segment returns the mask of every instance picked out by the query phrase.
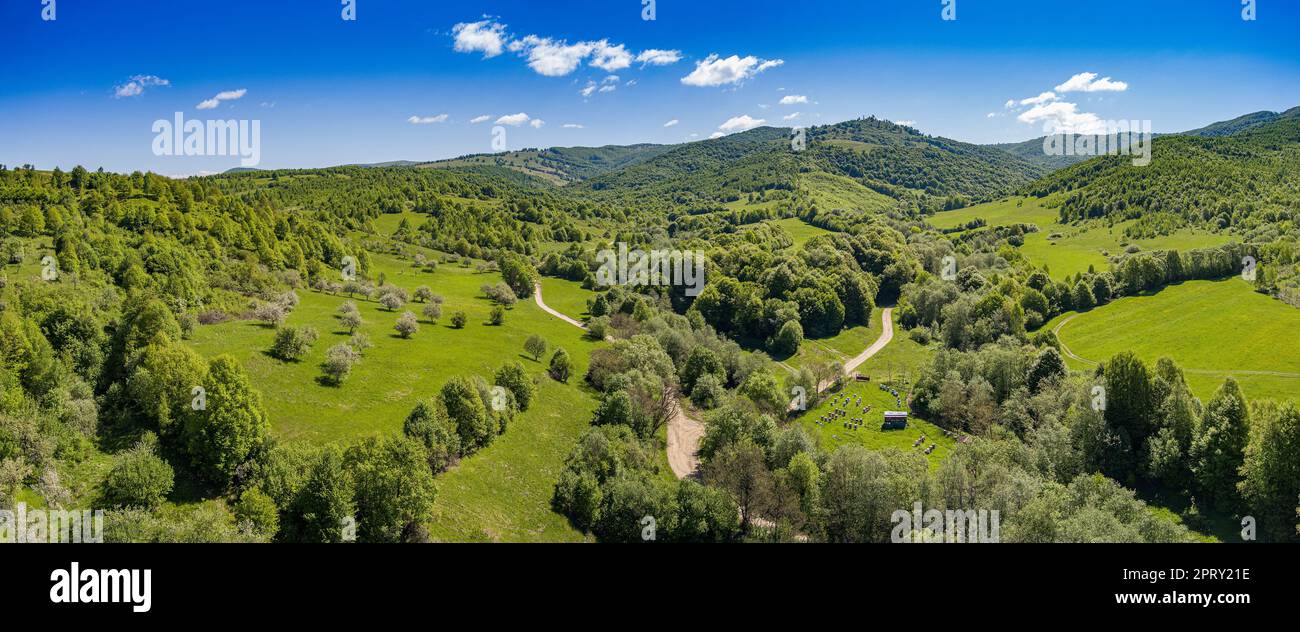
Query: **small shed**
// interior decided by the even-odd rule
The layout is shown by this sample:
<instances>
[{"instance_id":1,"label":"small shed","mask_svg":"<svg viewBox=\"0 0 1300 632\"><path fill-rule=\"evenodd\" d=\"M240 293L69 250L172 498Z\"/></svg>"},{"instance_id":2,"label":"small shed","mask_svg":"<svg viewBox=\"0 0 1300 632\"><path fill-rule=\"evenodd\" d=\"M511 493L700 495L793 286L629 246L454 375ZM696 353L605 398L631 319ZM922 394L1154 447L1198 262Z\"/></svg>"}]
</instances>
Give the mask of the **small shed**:
<instances>
[{"instance_id":1,"label":"small shed","mask_svg":"<svg viewBox=\"0 0 1300 632\"><path fill-rule=\"evenodd\" d=\"M881 428L884 430L905 429L907 426L908 416L908 412L886 411L884 414L884 422Z\"/></svg>"}]
</instances>

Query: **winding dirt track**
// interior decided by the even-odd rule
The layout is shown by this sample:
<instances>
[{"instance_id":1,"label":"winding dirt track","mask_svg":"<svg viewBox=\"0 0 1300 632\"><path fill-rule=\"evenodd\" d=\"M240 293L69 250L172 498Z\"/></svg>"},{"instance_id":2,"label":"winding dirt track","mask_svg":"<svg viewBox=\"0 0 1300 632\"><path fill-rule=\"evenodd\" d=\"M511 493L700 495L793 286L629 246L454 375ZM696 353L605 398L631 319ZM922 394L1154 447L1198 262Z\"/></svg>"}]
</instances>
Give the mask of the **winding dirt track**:
<instances>
[{"instance_id":1,"label":"winding dirt track","mask_svg":"<svg viewBox=\"0 0 1300 632\"><path fill-rule=\"evenodd\" d=\"M667 429L667 454L670 467L678 479L694 475L698 471L699 461L697 453L699 444L704 434L704 426L702 422L687 415L683 404L679 400L676 414L670 419ZM536 304L545 312L578 328L586 330L586 325L548 306L543 299L541 284L536 283L534 296Z\"/></svg>"},{"instance_id":2,"label":"winding dirt track","mask_svg":"<svg viewBox=\"0 0 1300 632\"><path fill-rule=\"evenodd\" d=\"M704 424L699 420L691 417L686 414L684 405L679 401L676 414L670 419L667 429L667 455L670 467L678 479L696 475L699 467L698 448L705 431ZM892 317L892 308L882 309L882 332L879 338L858 355L844 364L844 374L850 374L891 342L893 338ZM544 311L580 329L587 329L582 323L561 313L544 303L540 282L535 287L535 302ZM819 390L829 389L830 384L819 385Z\"/></svg>"}]
</instances>

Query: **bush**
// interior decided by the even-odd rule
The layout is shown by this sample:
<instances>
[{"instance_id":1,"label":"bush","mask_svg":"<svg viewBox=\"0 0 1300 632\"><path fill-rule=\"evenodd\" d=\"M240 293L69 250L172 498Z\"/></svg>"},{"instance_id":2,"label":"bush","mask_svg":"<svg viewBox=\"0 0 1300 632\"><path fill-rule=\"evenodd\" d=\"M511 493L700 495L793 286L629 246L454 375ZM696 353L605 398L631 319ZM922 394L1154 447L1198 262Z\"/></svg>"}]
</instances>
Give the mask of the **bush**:
<instances>
[{"instance_id":1,"label":"bush","mask_svg":"<svg viewBox=\"0 0 1300 632\"><path fill-rule=\"evenodd\" d=\"M433 295L431 289L427 286L418 286L414 293L414 297L417 302L422 302L426 303L429 302Z\"/></svg>"},{"instance_id":2,"label":"bush","mask_svg":"<svg viewBox=\"0 0 1300 632\"><path fill-rule=\"evenodd\" d=\"M467 322L467 316L463 311L459 311L454 313L451 320L452 326L457 329L463 329Z\"/></svg>"},{"instance_id":3,"label":"bush","mask_svg":"<svg viewBox=\"0 0 1300 632\"><path fill-rule=\"evenodd\" d=\"M504 324L505 318L505 309L502 305L498 304L492 307L489 320L490 324L494 326L500 326Z\"/></svg>"},{"instance_id":4,"label":"bush","mask_svg":"<svg viewBox=\"0 0 1300 632\"><path fill-rule=\"evenodd\" d=\"M709 410L716 408L722 404L726 393L725 388L719 379L714 374L705 374L698 379L690 397L693 404L699 408Z\"/></svg>"},{"instance_id":5,"label":"bush","mask_svg":"<svg viewBox=\"0 0 1300 632\"><path fill-rule=\"evenodd\" d=\"M318 334L313 327L282 327L276 331L271 353L275 357L287 362L296 362L309 353L312 346L318 339Z\"/></svg>"},{"instance_id":6,"label":"bush","mask_svg":"<svg viewBox=\"0 0 1300 632\"><path fill-rule=\"evenodd\" d=\"M265 303L256 309L254 313L254 318L272 327L278 327L282 325L287 317L287 313L281 305L273 303Z\"/></svg>"},{"instance_id":7,"label":"bush","mask_svg":"<svg viewBox=\"0 0 1300 632\"><path fill-rule=\"evenodd\" d=\"M143 441L135 447L117 457L116 462L105 482L104 487L106 499L120 506L136 506L152 508L159 505L172 490L174 482L174 476L172 467L154 453L152 442Z\"/></svg>"},{"instance_id":8,"label":"bush","mask_svg":"<svg viewBox=\"0 0 1300 632\"><path fill-rule=\"evenodd\" d=\"M407 311L399 318L395 325L397 332L404 338L409 338L414 334L418 332L419 326L417 317L414 313Z\"/></svg>"},{"instance_id":9,"label":"bush","mask_svg":"<svg viewBox=\"0 0 1300 632\"><path fill-rule=\"evenodd\" d=\"M570 359L566 351L562 348L558 348L551 359L548 372L551 377L557 381L565 383L569 380L572 368Z\"/></svg>"}]
</instances>

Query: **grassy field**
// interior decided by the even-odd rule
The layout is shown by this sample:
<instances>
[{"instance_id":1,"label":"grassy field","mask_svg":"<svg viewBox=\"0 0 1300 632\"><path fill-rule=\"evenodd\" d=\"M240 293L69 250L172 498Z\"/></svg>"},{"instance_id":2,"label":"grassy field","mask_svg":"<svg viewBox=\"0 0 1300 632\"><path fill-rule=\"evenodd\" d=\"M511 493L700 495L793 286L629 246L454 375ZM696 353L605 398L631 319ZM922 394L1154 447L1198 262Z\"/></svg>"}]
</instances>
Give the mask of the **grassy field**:
<instances>
[{"instance_id":1,"label":"grassy field","mask_svg":"<svg viewBox=\"0 0 1300 632\"><path fill-rule=\"evenodd\" d=\"M828 398L799 417L795 421L817 438L823 450L832 451L844 444L857 443L873 450L893 448L920 452L932 443L938 444L936 448L927 458L934 469L949 454L956 444L954 440L944 436L939 428L928 422L913 417L905 430L880 430L884 410L901 410L892 395L879 389L876 382L852 382L839 392L855 398L860 396L864 405L871 405L871 411L865 414L861 413L862 407L851 404L846 407L832 404ZM861 417L865 419L860 428L848 429L841 420L830 421L822 425L815 423L833 409L848 409L848 418ZM926 441L916 448L911 445L924 433Z\"/></svg>"},{"instance_id":2,"label":"grassy field","mask_svg":"<svg viewBox=\"0 0 1300 632\"><path fill-rule=\"evenodd\" d=\"M581 283L552 277L543 277L541 281L545 300L549 306L576 320L583 321L588 315L587 301L595 297L597 292L583 288ZM530 301L534 300L529 296Z\"/></svg>"},{"instance_id":3,"label":"grassy field","mask_svg":"<svg viewBox=\"0 0 1300 632\"><path fill-rule=\"evenodd\" d=\"M1130 243L1146 250L1176 249L1181 251L1218 245L1230 241L1228 236L1190 228L1152 239L1126 240L1123 230L1132 222L1123 222L1110 226L1096 221L1080 225L1064 225L1057 223L1057 211L1044 205L1050 203L1050 198L1011 198L938 214L927 219L936 228L953 228L978 218L984 219L989 227L1021 223L1038 225L1040 231L1027 235L1020 251L1035 265L1047 265L1052 277L1059 279L1092 268L1099 271L1109 269L1108 257L1121 253Z\"/></svg>"},{"instance_id":4,"label":"grassy field","mask_svg":"<svg viewBox=\"0 0 1300 632\"><path fill-rule=\"evenodd\" d=\"M871 326L860 326L846 329L836 336L829 338L806 340L796 355L786 360L784 364L795 369L809 367L829 359L845 361L859 354L880 336L881 328L880 307L873 310ZM893 340L888 345L860 367L857 372L879 379L909 379L920 366L928 360L931 351L911 339L898 323L895 315Z\"/></svg>"},{"instance_id":5,"label":"grassy field","mask_svg":"<svg viewBox=\"0 0 1300 632\"><path fill-rule=\"evenodd\" d=\"M583 537L549 508L549 498L562 465L576 438L587 428L596 402L591 394L580 389L578 380L562 386L545 377L545 365L523 357L523 342L531 333L541 334L554 347L563 345L574 362L574 375L582 376L594 343L583 339L581 331L542 312L531 300L520 300L500 328L486 324L491 304L479 291L479 285L500 281L499 274L482 274L457 266L442 266L433 274L413 269L405 262L381 254L373 257L376 272L385 272L390 283L409 289L424 284L445 297L442 320L436 325L422 320L420 331L407 341L398 337L392 327L401 312L389 312L373 301L356 301L366 322L363 328L374 344L341 388L319 382L325 350L349 337L338 325L334 314L347 297L300 290L301 303L286 321L289 326L311 325L322 337L302 362L286 363L267 355L275 331L252 321L236 321L198 328L192 345L207 357L227 352L240 359L263 394L274 434L284 440L329 443L400 432L404 419L419 399L433 396L450 376L479 375L489 379L497 368L508 361L521 361L542 387L535 401L494 444L438 478L438 517L431 529L436 538L448 540L574 540ZM469 322L463 330L452 329L449 323L452 312L465 310ZM406 309L419 313L422 304L410 304Z\"/></svg>"},{"instance_id":6,"label":"grassy field","mask_svg":"<svg viewBox=\"0 0 1300 632\"><path fill-rule=\"evenodd\" d=\"M1300 339L1300 311L1251 290L1247 282L1235 279L1217 282L1195 281L1174 285L1152 295L1124 298L1082 314L1069 313L1055 319L1045 327L1054 328L1064 321L1058 335L1071 352L1089 361L1066 359L1072 369L1087 370L1118 353L1130 350L1151 364L1162 356L1170 356L1185 370L1188 383L1196 395L1206 401L1228 375L1236 377L1249 399L1266 398L1300 400L1300 354L1296 350L1296 341Z\"/></svg>"},{"instance_id":7,"label":"grassy field","mask_svg":"<svg viewBox=\"0 0 1300 632\"><path fill-rule=\"evenodd\" d=\"M793 237L794 243L791 250L799 250L808 241L814 237L825 234L829 234L831 232L822 228L811 225L798 218L787 218L785 219L777 220L773 222Z\"/></svg>"}]
</instances>

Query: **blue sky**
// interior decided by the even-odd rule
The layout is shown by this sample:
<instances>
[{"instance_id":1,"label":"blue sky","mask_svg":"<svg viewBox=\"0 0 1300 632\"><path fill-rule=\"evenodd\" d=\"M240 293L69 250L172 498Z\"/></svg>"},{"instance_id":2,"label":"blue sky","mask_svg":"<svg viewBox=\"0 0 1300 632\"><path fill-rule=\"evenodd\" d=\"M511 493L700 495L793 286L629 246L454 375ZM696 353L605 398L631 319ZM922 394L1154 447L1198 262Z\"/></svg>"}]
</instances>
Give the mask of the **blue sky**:
<instances>
[{"instance_id":1,"label":"blue sky","mask_svg":"<svg viewBox=\"0 0 1300 632\"><path fill-rule=\"evenodd\" d=\"M643 20L642 0L528 1L356 0L356 21L342 20L343 0L55 0L56 20L42 21L42 0L4 0L0 10L0 163L135 170L177 175L222 171L239 164L236 156L155 156L153 122L181 112L188 119L259 120L263 169L438 158L492 151L492 127L504 127L508 148L694 141L758 124L813 125L870 114L912 123L924 132L979 143L1025 140L1042 134L1047 124L1086 126L1095 120L1150 119L1157 132L1179 131L1259 110L1283 110L1300 104L1300 2L1257 0L1255 21L1242 20L1242 0L956 0L956 21L943 21L944 0L767 1L657 0L654 21Z\"/></svg>"}]
</instances>

